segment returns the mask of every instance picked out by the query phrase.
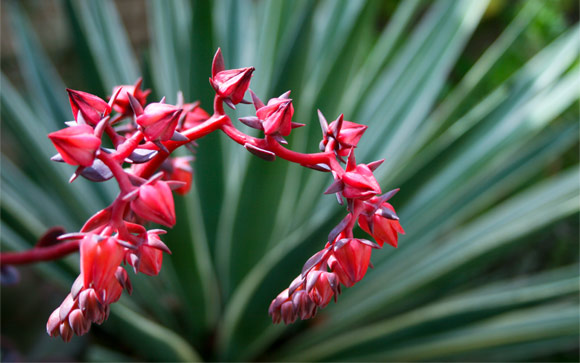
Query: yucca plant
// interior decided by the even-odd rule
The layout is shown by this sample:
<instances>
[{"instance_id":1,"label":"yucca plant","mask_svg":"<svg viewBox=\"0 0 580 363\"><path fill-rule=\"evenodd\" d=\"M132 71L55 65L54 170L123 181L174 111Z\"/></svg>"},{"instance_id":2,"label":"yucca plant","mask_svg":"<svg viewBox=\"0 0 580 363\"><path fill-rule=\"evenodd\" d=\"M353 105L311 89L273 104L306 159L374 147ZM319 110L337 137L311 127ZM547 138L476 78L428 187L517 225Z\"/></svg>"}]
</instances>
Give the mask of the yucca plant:
<instances>
[{"instance_id":1,"label":"yucca plant","mask_svg":"<svg viewBox=\"0 0 580 363\"><path fill-rule=\"evenodd\" d=\"M501 2L477 0L402 1L396 4L378 1L185 1L145 0L150 46L135 54L114 1L107 0L54 2L65 12L83 77L63 80L40 44L22 4L13 0L2 3L9 15L23 87L15 86L3 69L0 95L2 118L2 252L29 250L50 227L62 225L67 232L78 231L89 216L108 205L118 192L114 183L90 183L82 179L67 183L74 168L49 162L55 151L46 135L63 127L63 122L71 119L65 88L82 89L106 98L117 84L132 84L141 76L156 101L163 96L174 105L180 90L188 103L197 100L210 110L213 91L208 83L214 51L221 46L228 67L256 66L251 89L269 99L291 89L295 109L294 120L308 124L287 138L293 151L316 152L320 138L316 109L370 126L357 148L357 159L365 163L385 157L386 163L374 172L383 189L402 188L393 200L406 233L397 248L373 253L374 269L313 319L288 325L273 325L267 311L272 300L299 274L305 260L325 245L328 233L345 215L332 196L321 194L329 185L327 175L278 160L268 164L217 133L199 141L192 192L176 200L177 224L163 239L173 252L156 278L131 277L135 291L112 306L109 321L66 344L44 335L46 318L68 292L79 271L78 256L18 268L22 278L18 284L2 287L2 360L18 357L31 360L72 358L99 361L161 360L170 361L223 360L357 361L577 359L579 331L578 213L580 206L578 171L579 25L550 28L532 54L513 54L529 50L520 45L565 2L525 1L513 6L507 24L472 64L466 55L483 28L480 21ZM3 281L9 282L13 270L3 265ZM229 114L233 120L244 115L242 107ZM380 26L388 12L387 26Z\"/></svg>"}]
</instances>

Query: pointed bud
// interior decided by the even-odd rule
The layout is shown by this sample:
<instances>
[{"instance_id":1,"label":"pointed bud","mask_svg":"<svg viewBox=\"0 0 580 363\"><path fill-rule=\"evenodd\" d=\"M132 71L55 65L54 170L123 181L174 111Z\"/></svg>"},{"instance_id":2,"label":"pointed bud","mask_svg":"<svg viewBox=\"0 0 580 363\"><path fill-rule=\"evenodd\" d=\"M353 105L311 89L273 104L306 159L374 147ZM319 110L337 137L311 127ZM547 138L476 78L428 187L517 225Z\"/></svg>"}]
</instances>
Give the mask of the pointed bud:
<instances>
[{"instance_id":1,"label":"pointed bud","mask_svg":"<svg viewBox=\"0 0 580 363\"><path fill-rule=\"evenodd\" d=\"M259 119L263 121L264 132L266 135L279 134L282 136L287 136L290 134L292 127L292 118L294 111L291 99L279 98L273 98L269 100L267 105L257 110L256 114Z\"/></svg>"},{"instance_id":2,"label":"pointed bud","mask_svg":"<svg viewBox=\"0 0 580 363\"><path fill-rule=\"evenodd\" d=\"M111 112L111 108L107 102L96 96L85 92L68 89L69 99L73 114L73 116L78 123L81 124L85 122L91 125L96 125L100 120ZM79 112L83 120L79 120Z\"/></svg>"},{"instance_id":3,"label":"pointed bud","mask_svg":"<svg viewBox=\"0 0 580 363\"><path fill-rule=\"evenodd\" d=\"M79 125L67 128L49 134L48 136L65 162L71 165L78 165L86 167L91 166L95 158L95 155L101 144L101 140L93 134L93 128L87 125Z\"/></svg>"},{"instance_id":4,"label":"pointed bud","mask_svg":"<svg viewBox=\"0 0 580 363\"><path fill-rule=\"evenodd\" d=\"M210 79L212 85L218 95L225 99L229 99L234 105L240 103L243 99L245 93L249 86L252 74L255 69L254 67L248 67L244 68L227 70L220 71Z\"/></svg>"},{"instance_id":5,"label":"pointed bud","mask_svg":"<svg viewBox=\"0 0 580 363\"><path fill-rule=\"evenodd\" d=\"M341 180L346 184L341 194L346 198L354 198L363 200L368 199L382 192L381 189L372 172L366 164L359 164L351 171L346 171Z\"/></svg>"},{"instance_id":6,"label":"pointed bud","mask_svg":"<svg viewBox=\"0 0 580 363\"><path fill-rule=\"evenodd\" d=\"M146 106L142 114L136 118L136 122L143 130L145 137L148 141L166 141L171 139L177 127L177 125L182 109L175 106L163 103L152 103Z\"/></svg>"},{"instance_id":7,"label":"pointed bud","mask_svg":"<svg viewBox=\"0 0 580 363\"><path fill-rule=\"evenodd\" d=\"M145 184L139 187L138 197L130 203L131 209L140 217L149 221L171 227L175 224L175 213L173 196L170 188L165 181L156 181L155 183Z\"/></svg>"}]
</instances>

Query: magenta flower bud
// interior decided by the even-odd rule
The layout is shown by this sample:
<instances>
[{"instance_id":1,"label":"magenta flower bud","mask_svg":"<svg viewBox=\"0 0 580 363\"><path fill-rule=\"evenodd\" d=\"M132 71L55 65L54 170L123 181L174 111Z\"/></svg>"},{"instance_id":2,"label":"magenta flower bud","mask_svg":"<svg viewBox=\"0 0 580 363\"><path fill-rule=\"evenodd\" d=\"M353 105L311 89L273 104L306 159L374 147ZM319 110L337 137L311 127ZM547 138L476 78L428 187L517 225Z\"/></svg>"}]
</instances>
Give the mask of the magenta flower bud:
<instances>
[{"instance_id":1,"label":"magenta flower bud","mask_svg":"<svg viewBox=\"0 0 580 363\"><path fill-rule=\"evenodd\" d=\"M90 289L82 290L78 297L78 301L79 307L87 319L93 322L99 321L104 312L103 305L99 301L98 297L94 289Z\"/></svg>"},{"instance_id":2,"label":"magenta flower bud","mask_svg":"<svg viewBox=\"0 0 580 363\"><path fill-rule=\"evenodd\" d=\"M302 321L303 320L308 319L314 316L316 311L316 306L306 291L302 290L297 290L292 296L292 301L294 308L296 312Z\"/></svg>"},{"instance_id":3,"label":"magenta flower bud","mask_svg":"<svg viewBox=\"0 0 580 363\"><path fill-rule=\"evenodd\" d=\"M241 102L245 94L249 87L250 81L252 74L255 69L253 66L244 68L220 71L211 78L210 82L218 95L223 98L229 98L233 104L237 104Z\"/></svg>"},{"instance_id":4,"label":"magenta flower bud","mask_svg":"<svg viewBox=\"0 0 580 363\"><path fill-rule=\"evenodd\" d=\"M47 327L46 325L47 332L51 337L55 337L59 335L60 333L60 317L59 319L60 311L59 313L60 308L56 308L50 316L47 322Z\"/></svg>"},{"instance_id":5,"label":"magenta flower bud","mask_svg":"<svg viewBox=\"0 0 580 363\"><path fill-rule=\"evenodd\" d=\"M133 113L128 94L134 97L139 103L142 107L145 106L147 96L150 94L151 90L142 90L141 87L142 80L140 78L135 85L122 85L114 87L112 93L113 95L118 94L112 105L114 110L124 115L129 115Z\"/></svg>"},{"instance_id":6,"label":"magenta flower bud","mask_svg":"<svg viewBox=\"0 0 580 363\"><path fill-rule=\"evenodd\" d=\"M78 165L86 167L91 166L95 158L95 155L101 144L101 140L93 134L93 128L87 125L77 125L60 130L49 134L48 136L65 162L71 165Z\"/></svg>"},{"instance_id":7,"label":"magenta flower bud","mask_svg":"<svg viewBox=\"0 0 580 363\"><path fill-rule=\"evenodd\" d=\"M162 181L156 181L155 183L142 185L139 189L138 197L131 202L131 209L140 217L149 221L171 227L174 225L176 220L175 215L174 202L171 190L167 183Z\"/></svg>"},{"instance_id":8,"label":"magenta flower bud","mask_svg":"<svg viewBox=\"0 0 580 363\"><path fill-rule=\"evenodd\" d=\"M285 324L293 323L296 319L297 315L294 309L292 301L287 301L282 304L280 309L281 311L282 320L283 320Z\"/></svg>"},{"instance_id":9,"label":"magenta flower bud","mask_svg":"<svg viewBox=\"0 0 580 363\"><path fill-rule=\"evenodd\" d=\"M84 317L82 313L79 309L75 309L69 314L68 319L69 324L75 334L79 336L83 335L88 332L90 328L91 322Z\"/></svg>"},{"instance_id":10,"label":"magenta flower bud","mask_svg":"<svg viewBox=\"0 0 580 363\"><path fill-rule=\"evenodd\" d=\"M152 103L146 106L142 115L137 117L136 122L142 129L146 139L150 141L166 141L172 138L177 126L182 109L175 106L163 103Z\"/></svg>"},{"instance_id":11,"label":"magenta flower bud","mask_svg":"<svg viewBox=\"0 0 580 363\"><path fill-rule=\"evenodd\" d=\"M373 236L373 237L380 246L383 246L385 242L396 248L398 244L398 234L404 234L405 232L398 220L384 217L379 213L375 212L370 218L361 215L358 220L359 226L366 232ZM391 211L396 215L395 209L391 204L384 202L380 206Z\"/></svg>"},{"instance_id":12,"label":"magenta flower bud","mask_svg":"<svg viewBox=\"0 0 580 363\"><path fill-rule=\"evenodd\" d=\"M67 89L74 119L78 122L78 114L80 112L84 120L90 125L96 125L100 120L111 112L111 107L102 99L92 94L84 92Z\"/></svg>"},{"instance_id":13,"label":"magenta flower bud","mask_svg":"<svg viewBox=\"0 0 580 363\"><path fill-rule=\"evenodd\" d=\"M59 329L60 336L62 337L63 341L68 342L72 339L73 333L73 331L67 320L65 320L60 324Z\"/></svg>"},{"instance_id":14,"label":"magenta flower bud","mask_svg":"<svg viewBox=\"0 0 580 363\"><path fill-rule=\"evenodd\" d=\"M370 262L371 252L371 246L362 243L358 240L353 238L336 250L334 252L329 258L328 263L330 269L337 275L340 282L346 287L350 287L363 278L367 271Z\"/></svg>"},{"instance_id":15,"label":"magenta flower bud","mask_svg":"<svg viewBox=\"0 0 580 363\"><path fill-rule=\"evenodd\" d=\"M342 178L344 185L344 189L342 190L342 194L345 198L349 198L365 200L370 198L382 192L381 189L372 172L368 166L364 164L359 164L353 170L345 172Z\"/></svg>"},{"instance_id":16,"label":"magenta flower bud","mask_svg":"<svg viewBox=\"0 0 580 363\"><path fill-rule=\"evenodd\" d=\"M272 301L269 308L269 314L272 318L273 324L277 324L281 321L282 317L281 312L281 307L284 302L288 301L289 296L288 293L289 289L285 289L274 299Z\"/></svg>"},{"instance_id":17,"label":"magenta flower bud","mask_svg":"<svg viewBox=\"0 0 580 363\"><path fill-rule=\"evenodd\" d=\"M268 104L258 109L256 113L257 117L262 121L265 135L269 135L278 134L282 136L287 136L290 134L292 127L292 122L291 122L294 111L291 99L285 98L273 98L268 101Z\"/></svg>"}]
</instances>

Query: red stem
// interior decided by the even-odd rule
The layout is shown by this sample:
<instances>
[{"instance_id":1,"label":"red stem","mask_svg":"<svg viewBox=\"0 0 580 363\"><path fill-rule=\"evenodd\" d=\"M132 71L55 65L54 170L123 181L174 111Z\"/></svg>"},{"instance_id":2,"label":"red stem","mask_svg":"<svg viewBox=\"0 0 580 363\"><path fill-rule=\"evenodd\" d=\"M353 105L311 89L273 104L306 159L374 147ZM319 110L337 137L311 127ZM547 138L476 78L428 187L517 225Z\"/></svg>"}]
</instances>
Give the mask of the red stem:
<instances>
[{"instance_id":1,"label":"red stem","mask_svg":"<svg viewBox=\"0 0 580 363\"><path fill-rule=\"evenodd\" d=\"M117 181L122 194L128 193L134 188L130 181L129 177L118 162L113 157L108 154L104 152L100 152L97 156L111 171L114 177Z\"/></svg>"},{"instance_id":2,"label":"red stem","mask_svg":"<svg viewBox=\"0 0 580 363\"><path fill-rule=\"evenodd\" d=\"M185 144L196 140L220 128L223 123L229 120L229 117L220 115L214 115L201 124L185 131L181 133L188 138L188 141L179 142L173 141L168 141L163 143L169 152L169 153L159 150L158 154L153 159L146 163L137 166L135 173L136 175L146 179L152 176L171 153L179 147ZM147 144L143 146L147 149Z\"/></svg>"},{"instance_id":3,"label":"red stem","mask_svg":"<svg viewBox=\"0 0 580 363\"><path fill-rule=\"evenodd\" d=\"M30 250L21 252L4 252L0 254L0 265L14 265L32 263L40 261L47 261L61 258L79 250L79 240L78 239L67 242L59 243L59 244L46 247L36 247Z\"/></svg>"},{"instance_id":4,"label":"red stem","mask_svg":"<svg viewBox=\"0 0 580 363\"><path fill-rule=\"evenodd\" d=\"M181 133L189 139L183 142L167 141L163 143L169 152L161 150L152 160L136 167L135 175L144 178L149 178L154 174L168 156L177 148L189 142L193 141L219 129L234 141L242 145L249 143L262 149L270 151L285 160L303 165L309 165L324 164L329 166L331 170L340 176L344 171L333 152L326 152L307 154L296 152L285 148L276 140L268 135L263 139L250 136L237 129L225 113L222 98L216 95L214 99L214 114L205 122ZM121 163L138 147L144 136L142 132L137 132L130 138L126 140L115 132L109 124L105 130L117 149L113 154L99 153L98 157L112 172L119 185L120 193L112 204L112 209L111 223L123 234L127 234L123 219L123 215L128 203L121 199L134 188L127 174L123 169ZM23 264L57 259L79 250L79 239L47 247L36 247L30 250L22 252L8 252L0 253L0 264ZM360 206L355 202L352 221L346 228L352 237L352 229L361 210ZM140 147L158 149L151 143L145 143Z\"/></svg>"}]
</instances>

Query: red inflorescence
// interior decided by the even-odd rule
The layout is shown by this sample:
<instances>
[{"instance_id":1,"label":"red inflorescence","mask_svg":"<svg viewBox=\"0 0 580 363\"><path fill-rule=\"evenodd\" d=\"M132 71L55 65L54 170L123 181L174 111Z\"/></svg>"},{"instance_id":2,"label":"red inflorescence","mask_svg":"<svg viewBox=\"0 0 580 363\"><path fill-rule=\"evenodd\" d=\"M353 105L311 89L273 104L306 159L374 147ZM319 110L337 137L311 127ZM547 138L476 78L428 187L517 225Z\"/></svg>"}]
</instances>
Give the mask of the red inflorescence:
<instances>
[{"instance_id":1,"label":"red inflorescence","mask_svg":"<svg viewBox=\"0 0 580 363\"><path fill-rule=\"evenodd\" d=\"M297 318L309 319L339 295L342 286L351 287L364 277L370 265L371 250L382 248L385 242L396 248L399 234L404 233L394 209L387 201L399 190L394 190L380 196L381 189L373 173L382 161L365 164L355 164L354 151L367 127L344 120L342 114L329 125L319 110L319 117L323 135L319 153L305 154L286 149L282 145L292 129L303 125L292 121L294 110L289 91L265 104L250 90L255 113L239 120L246 125L262 131L263 138L248 135L239 130L224 111L224 104L234 108L238 103L250 103L244 100L254 68L226 69L219 48L213 61L210 83L216 92L213 115L208 114L196 103L183 103L183 95L178 95L179 103L173 106L162 101L146 104L150 90L142 90L140 78L134 85L121 85L114 88L109 102L89 93L68 90L74 121L66 122L69 127L48 135L59 153L51 159L78 166L71 180L81 176L98 183L114 177L121 191L111 205L90 217L79 233L64 234L59 237L60 244L39 245L32 250L14 254L1 254L3 263L15 264L60 257L74 250L75 243L80 251L81 271L69 294L48 320L47 331L52 336L60 336L66 341L89 330L92 323L100 324L107 318L111 304L119 299L123 290L132 291L132 285L124 265L130 266L135 273L154 275L160 274L164 253L171 253L159 236L166 231L146 228L148 221L172 228L176 221L172 190L184 195L190 188L193 180L192 157L171 157L171 153L180 146L194 147L196 139L218 130L254 154L270 161L277 157L331 174L334 181L325 193L335 193L341 205L346 200L348 214L330 233L324 248L307 261L298 277L272 301L269 312L274 322L293 323ZM357 221L360 227L375 239L377 243L352 235ZM113 149L103 148L101 139L106 136L112 141Z\"/></svg>"}]
</instances>

